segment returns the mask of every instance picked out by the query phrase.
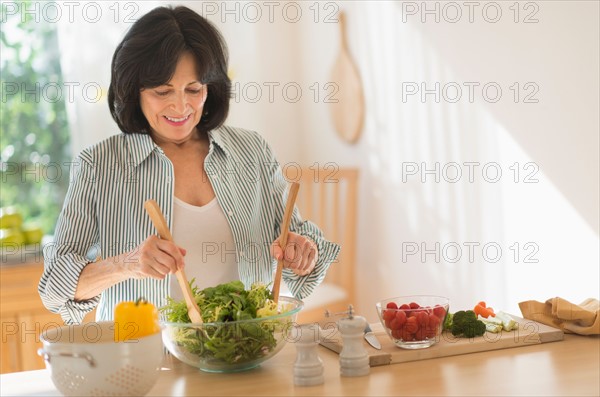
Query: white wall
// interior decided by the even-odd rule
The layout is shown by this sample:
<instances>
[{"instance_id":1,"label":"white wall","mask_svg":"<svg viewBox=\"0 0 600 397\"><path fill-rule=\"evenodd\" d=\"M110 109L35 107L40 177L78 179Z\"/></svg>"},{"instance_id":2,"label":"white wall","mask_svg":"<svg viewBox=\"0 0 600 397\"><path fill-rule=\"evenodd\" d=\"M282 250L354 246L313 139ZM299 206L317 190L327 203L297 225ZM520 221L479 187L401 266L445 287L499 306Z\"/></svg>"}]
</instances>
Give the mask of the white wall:
<instances>
[{"instance_id":1,"label":"white wall","mask_svg":"<svg viewBox=\"0 0 600 397\"><path fill-rule=\"evenodd\" d=\"M344 5L348 15L349 41L365 85L367 115L363 137L356 146L349 146L336 139L324 104L309 104L304 108L306 131L302 157L306 163L333 161L362 168L358 256L359 308L373 318L372 303L384 297L408 294L437 294L449 296L455 308L467 308L483 298L498 307L518 313L517 302L528 299L544 300L557 295L576 302L599 295L598 250L598 52L598 2L535 2L539 9L521 9L520 23L514 23L510 3L499 2L504 16L496 23L489 23L476 10L473 23L469 23L466 7L461 21L454 24L444 21L443 13L438 24L430 14L423 24L420 12L403 20L402 8L423 3L391 2L351 2ZM309 81L326 79L337 50L337 28L332 24L310 24L301 33L304 57L302 78ZM402 99L403 85L423 82L427 89L453 82L463 87L463 98L455 103L427 95L424 101L417 95ZM482 96L481 87L490 82L497 83L503 91L501 99L493 104ZM440 163L440 182L436 182L433 175L409 175L414 162L421 168L422 161L430 169ZM432 249L439 243L439 264L433 254L401 256L415 246ZM497 183L486 182L480 171L488 163L490 174L499 167L503 174ZM528 81L540 88L534 96L540 103L523 103L524 95L534 90L522 88ZM442 168L451 161L462 165L463 176L452 184L455 168ZM465 162L478 162L473 184L469 182ZM471 104L464 81L480 83ZM514 102L513 82L521 82L519 103ZM539 23L523 24L522 19L534 11ZM520 167L519 184L512 181L515 173L510 167L517 161ZM524 177L534 171L537 183L523 183ZM503 253L496 263L489 263L496 257L494 247L500 247ZM471 263L467 244L477 244ZM461 261L451 262L457 255L456 246L462 247ZM455 98L454 91L446 91L448 98ZM480 249L489 242L486 255ZM488 18L495 18L490 8Z\"/></svg>"},{"instance_id":2,"label":"white wall","mask_svg":"<svg viewBox=\"0 0 600 397\"><path fill-rule=\"evenodd\" d=\"M284 91L284 85L297 81L297 76L301 73L297 63L297 55L294 50L297 31L295 27L281 18L273 18L273 23L268 22L267 8L260 7L262 18L256 23L251 22L259 16L251 13L251 9L243 8L243 2L230 2L226 9L220 2L191 2L189 7L207 16L221 31L229 47L230 60L234 97L231 102L231 112L226 124L258 131L267 139L281 162L297 161L302 131L297 120L301 114L295 102L296 91L292 85ZM208 5L217 7L214 11ZM229 15L226 10L233 11Z\"/></svg>"}]
</instances>

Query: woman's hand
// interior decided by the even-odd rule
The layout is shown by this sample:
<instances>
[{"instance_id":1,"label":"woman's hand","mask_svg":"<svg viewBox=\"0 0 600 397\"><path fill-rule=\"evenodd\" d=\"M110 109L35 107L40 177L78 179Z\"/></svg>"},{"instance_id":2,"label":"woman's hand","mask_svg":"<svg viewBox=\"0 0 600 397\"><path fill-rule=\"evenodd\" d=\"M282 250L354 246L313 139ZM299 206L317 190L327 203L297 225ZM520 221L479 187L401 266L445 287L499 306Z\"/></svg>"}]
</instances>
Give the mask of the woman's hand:
<instances>
[{"instance_id":1,"label":"woman's hand","mask_svg":"<svg viewBox=\"0 0 600 397\"><path fill-rule=\"evenodd\" d=\"M306 237L289 231L287 245L285 251L285 256L283 250L280 245L279 238L271 245L271 254L275 259L280 260L283 258L283 267L288 268L298 275L302 276L310 274L313 270L318 259L318 252L316 244Z\"/></svg>"},{"instance_id":2,"label":"woman's hand","mask_svg":"<svg viewBox=\"0 0 600 397\"><path fill-rule=\"evenodd\" d=\"M184 257L186 253L185 249L179 247L172 242L167 240L161 239L153 235L148 238L134 250L128 253L119 256L119 261L123 269L129 276L129 278L140 279L151 277L157 279L164 279L167 274L176 272L184 267Z\"/></svg>"},{"instance_id":3,"label":"woman's hand","mask_svg":"<svg viewBox=\"0 0 600 397\"><path fill-rule=\"evenodd\" d=\"M184 266L185 249L179 247L169 241L160 239L154 235L149 237L134 250L120 255L89 263L81 272L75 293L75 301L81 301L91 299L99 295L108 288L118 283L131 278L138 279L149 278L164 279L167 274L176 272Z\"/></svg>"}]
</instances>

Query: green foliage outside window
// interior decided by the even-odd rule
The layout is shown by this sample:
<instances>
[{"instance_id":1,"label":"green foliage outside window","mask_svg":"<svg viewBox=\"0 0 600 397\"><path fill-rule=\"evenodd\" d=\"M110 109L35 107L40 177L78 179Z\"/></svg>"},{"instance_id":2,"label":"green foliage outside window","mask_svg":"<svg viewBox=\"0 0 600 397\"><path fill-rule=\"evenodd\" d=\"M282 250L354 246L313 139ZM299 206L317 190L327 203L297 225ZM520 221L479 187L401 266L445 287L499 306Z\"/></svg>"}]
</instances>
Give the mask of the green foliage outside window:
<instances>
[{"instance_id":1,"label":"green foliage outside window","mask_svg":"<svg viewBox=\"0 0 600 397\"><path fill-rule=\"evenodd\" d=\"M33 222L40 226L47 235L53 233L69 182L68 172L71 155L69 145L69 134L65 102L68 98L62 78L56 24L44 21L35 22L32 17L19 14L6 15L6 4L2 4L3 25L0 32L1 97L0 108L1 127L0 140L0 174L1 178L0 207L15 206L21 212L26 223Z\"/></svg>"}]
</instances>

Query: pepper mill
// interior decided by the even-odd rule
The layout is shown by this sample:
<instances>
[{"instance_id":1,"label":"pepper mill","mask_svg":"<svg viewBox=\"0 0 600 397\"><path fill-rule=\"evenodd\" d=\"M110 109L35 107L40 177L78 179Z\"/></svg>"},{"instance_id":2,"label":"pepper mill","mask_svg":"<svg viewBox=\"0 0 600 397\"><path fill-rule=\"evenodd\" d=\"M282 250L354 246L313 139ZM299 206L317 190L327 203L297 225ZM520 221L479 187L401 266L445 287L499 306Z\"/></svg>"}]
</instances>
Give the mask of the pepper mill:
<instances>
[{"instance_id":1,"label":"pepper mill","mask_svg":"<svg viewBox=\"0 0 600 397\"><path fill-rule=\"evenodd\" d=\"M341 334L343 342L343 347L340 356L340 371L341 375L351 377L368 375L370 370L369 359L367 352L364 347L362 340L365 328L367 323L365 318L361 316L354 316L352 305L349 305L348 318L343 318L338 321L338 328Z\"/></svg>"},{"instance_id":2,"label":"pepper mill","mask_svg":"<svg viewBox=\"0 0 600 397\"><path fill-rule=\"evenodd\" d=\"M297 357L294 366L294 384L298 386L311 386L324 383L324 367L321 358L319 357L317 348L320 338L320 328L317 323L300 325L296 328L299 333L298 339L296 343Z\"/></svg>"}]
</instances>

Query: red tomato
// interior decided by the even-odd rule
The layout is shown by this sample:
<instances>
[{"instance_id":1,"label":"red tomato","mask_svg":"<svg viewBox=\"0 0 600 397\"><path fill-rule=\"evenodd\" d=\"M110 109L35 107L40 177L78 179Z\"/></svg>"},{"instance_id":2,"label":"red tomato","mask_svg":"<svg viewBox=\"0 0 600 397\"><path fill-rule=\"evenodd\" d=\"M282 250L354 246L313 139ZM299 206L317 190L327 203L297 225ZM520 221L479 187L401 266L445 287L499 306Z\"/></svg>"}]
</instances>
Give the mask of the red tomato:
<instances>
[{"instance_id":1,"label":"red tomato","mask_svg":"<svg viewBox=\"0 0 600 397\"><path fill-rule=\"evenodd\" d=\"M407 310L411 309L409 305L407 304L402 304L399 308L403 310Z\"/></svg>"},{"instance_id":2,"label":"red tomato","mask_svg":"<svg viewBox=\"0 0 600 397\"><path fill-rule=\"evenodd\" d=\"M407 316L405 312L401 310L400 310L396 312L395 317L400 326L402 326L406 323L407 319Z\"/></svg>"},{"instance_id":3,"label":"red tomato","mask_svg":"<svg viewBox=\"0 0 600 397\"><path fill-rule=\"evenodd\" d=\"M390 329L391 329L391 320L396 318L391 318L393 319L385 319L384 322L386 327Z\"/></svg>"},{"instance_id":4,"label":"red tomato","mask_svg":"<svg viewBox=\"0 0 600 397\"><path fill-rule=\"evenodd\" d=\"M429 317L428 329L431 329L436 330L437 328L441 323L441 319L437 316L434 314L430 314Z\"/></svg>"},{"instance_id":5,"label":"red tomato","mask_svg":"<svg viewBox=\"0 0 600 397\"><path fill-rule=\"evenodd\" d=\"M404 341L413 341L414 339L414 334L409 332L405 329L404 329L400 331L400 339L402 339Z\"/></svg>"},{"instance_id":6,"label":"red tomato","mask_svg":"<svg viewBox=\"0 0 600 397\"><path fill-rule=\"evenodd\" d=\"M429 316L426 312L422 311L420 312L418 312L415 316L418 324L420 328L426 328L429 323Z\"/></svg>"},{"instance_id":7,"label":"red tomato","mask_svg":"<svg viewBox=\"0 0 600 397\"><path fill-rule=\"evenodd\" d=\"M390 320L395 317L396 313L394 310L383 310L383 314L382 316L384 320Z\"/></svg>"},{"instance_id":8,"label":"red tomato","mask_svg":"<svg viewBox=\"0 0 600 397\"><path fill-rule=\"evenodd\" d=\"M426 337L426 332L427 332L425 328L419 328L415 334L415 339L419 341L421 341L425 339Z\"/></svg>"},{"instance_id":9,"label":"red tomato","mask_svg":"<svg viewBox=\"0 0 600 397\"><path fill-rule=\"evenodd\" d=\"M393 338L400 339L402 339L402 331L400 330L392 330L391 334Z\"/></svg>"},{"instance_id":10,"label":"red tomato","mask_svg":"<svg viewBox=\"0 0 600 397\"><path fill-rule=\"evenodd\" d=\"M395 330L400 328L397 321L395 317L390 320L389 329L391 330Z\"/></svg>"},{"instance_id":11,"label":"red tomato","mask_svg":"<svg viewBox=\"0 0 600 397\"><path fill-rule=\"evenodd\" d=\"M413 310L414 315L416 316L420 313L424 313L428 314L427 313L426 309L422 308L417 309Z\"/></svg>"},{"instance_id":12,"label":"red tomato","mask_svg":"<svg viewBox=\"0 0 600 397\"><path fill-rule=\"evenodd\" d=\"M411 333L415 333L419 327L418 326L417 322L417 318L413 316L414 317L408 317L406 322L404 326L404 328L407 332Z\"/></svg>"},{"instance_id":13,"label":"red tomato","mask_svg":"<svg viewBox=\"0 0 600 397\"><path fill-rule=\"evenodd\" d=\"M436 305L433 310L433 313L440 319L444 319L446 313L445 308L439 305Z\"/></svg>"},{"instance_id":14,"label":"red tomato","mask_svg":"<svg viewBox=\"0 0 600 397\"><path fill-rule=\"evenodd\" d=\"M416 309L420 308L419 304L415 303L416 302L411 302L409 305L411 309Z\"/></svg>"},{"instance_id":15,"label":"red tomato","mask_svg":"<svg viewBox=\"0 0 600 397\"><path fill-rule=\"evenodd\" d=\"M391 302L387 303L386 307L389 309L398 309L398 307L396 303L394 302Z\"/></svg>"},{"instance_id":16,"label":"red tomato","mask_svg":"<svg viewBox=\"0 0 600 397\"><path fill-rule=\"evenodd\" d=\"M437 335L437 330L430 327L426 329L424 334L428 339L432 339L436 337Z\"/></svg>"}]
</instances>

